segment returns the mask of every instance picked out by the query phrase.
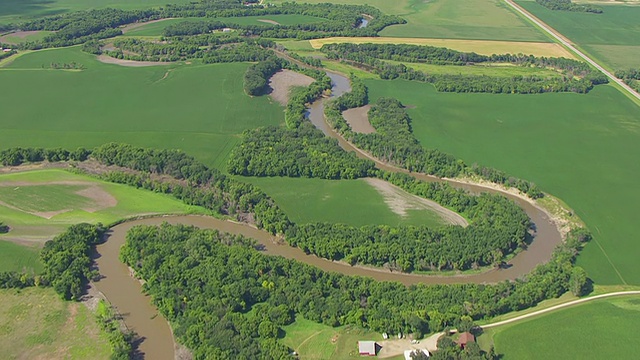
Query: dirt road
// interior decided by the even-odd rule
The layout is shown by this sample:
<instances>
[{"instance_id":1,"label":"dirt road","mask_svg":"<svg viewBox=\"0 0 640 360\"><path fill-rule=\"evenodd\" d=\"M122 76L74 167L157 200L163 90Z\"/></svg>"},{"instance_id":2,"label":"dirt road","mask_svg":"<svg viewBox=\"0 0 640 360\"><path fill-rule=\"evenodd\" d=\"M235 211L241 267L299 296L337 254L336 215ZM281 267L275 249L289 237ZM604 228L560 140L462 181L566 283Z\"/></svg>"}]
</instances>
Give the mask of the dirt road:
<instances>
[{"instance_id":1,"label":"dirt road","mask_svg":"<svg viewBox=\"0 0 640 360\"><path fill-rule=\"evenodd\" d=\"M579 299L568 302L530 313L513 318L481 326L484 329L496 327L515 322L528 318L536 316L563 308L573 306L587 302L610 297L629 295L640 295L640 291L622 291L620 292L616 292L598 295L586 298Z\"/></svg>"},{"instance_id":2,"label":"dirt road","mask_svg":"<svg viewBox=\"0 0 640 360\"><path fill-rule=\"evenodd\" d=\"M580 57L603 73L611 80L619 85L630 94L637 99L640 100L640 94L633 89L604 68L592 59L579 50L557 31L533 15L511 0L505 0L505 2L519 13L524 16L550 35L559 42L568 48Z\"/></svg>"}]
</instances>

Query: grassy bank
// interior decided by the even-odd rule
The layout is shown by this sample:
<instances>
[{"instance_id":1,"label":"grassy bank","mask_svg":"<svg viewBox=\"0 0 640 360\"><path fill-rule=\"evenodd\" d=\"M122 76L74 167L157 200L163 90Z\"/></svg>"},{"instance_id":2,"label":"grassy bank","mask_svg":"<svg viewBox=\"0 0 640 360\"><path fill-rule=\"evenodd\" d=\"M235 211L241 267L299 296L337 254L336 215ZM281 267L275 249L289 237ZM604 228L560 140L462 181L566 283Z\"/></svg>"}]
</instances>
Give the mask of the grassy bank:
<instances>
[{"instance_id":1,"label":"grassy bank","mask_svg":"<svg viewBox=\"0 0 640 360\"><path fill-rule=\"evenodd\" d=\"M415 106L408 111L413 120L412 126L417 137L426 147L437 148L460 157L470 164L477 163L501 169L515 176L533 181L542 189L564 200L587 225L594 235L594 241L586 247L579 257L578 265L585 267L591 277L599 284L640 284L640 277L635 256L640 250L640 243L636 242L636 226L635 206L640 200L640 190L634 182L640 174L640 165L634 158L640 151L640 109L611 86L599 86L588 94L503 95L438 93L431 85L416 82L367 80L371 101L383 95L397 97L406 105Z\"/></svg>"},{"instance_id":2,"label":"grassy bank","mask_svg":"<svg viewBox=\"0 0 640 360\"><path fill-rule=\"evenodd\" d=\"M52 288L28 288L20 291L0 289L0 349L2 349L2 358L13 359L108 359L111 353L108 341L97 325L94 316L84 305L74 302L63 302Z\"/></svg>"}]
</instances>

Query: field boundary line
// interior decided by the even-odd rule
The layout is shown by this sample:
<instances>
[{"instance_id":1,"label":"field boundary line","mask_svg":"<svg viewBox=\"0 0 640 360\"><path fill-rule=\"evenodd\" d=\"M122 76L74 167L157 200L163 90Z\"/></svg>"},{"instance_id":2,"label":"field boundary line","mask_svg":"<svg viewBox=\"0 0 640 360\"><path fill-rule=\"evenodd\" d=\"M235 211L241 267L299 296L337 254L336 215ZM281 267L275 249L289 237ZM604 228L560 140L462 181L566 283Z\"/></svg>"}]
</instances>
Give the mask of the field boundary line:
<instances>
[{"instance_id":1,"label":"field boundary line","mask_svg":"<svg viewBox=\"0 0 640 360\"><path fill-rule=\"evenodd\" d=\"M597 295L590 297L575 300L571 301L544 309L512 318L481 326L482 329L496 327L504 325L526 319L532 317L568 307L572 307L576 305L600 299L619 296L636 295L640 295L640 290L634 290L630 291L623 291Z\"/></svg>"},{"instance_id":2,"label":"field boundary line","mask_svg":"<svg viewBox=\"0 0 640 360\"><path fill-rule=\"evenodd\" d=\"M597 239L593 238L592 240L593 240L602 252L605 257L621 280L624 285L628 285L628 283L626 282L621 274L600 243ZM599 230L596 225L596 229L600 235L600 230Z\"/></svg>"},{"instance_id":3,"label":"field boundary line","mask_svg":"<svg viewBox=\"0 0 640 360\"><path fill-rule=\"evenodd\" d=\"M612 81L620 86L639 101L640 99L640 94L634 90L628 85L616 77L614 75L584 53L576 48L565 36L517 4L512 0L505 0L506 3L518 12L554 38L560 43L565 46L581 58L593 66L607 76Z\"/></svg>"}]
</instances>

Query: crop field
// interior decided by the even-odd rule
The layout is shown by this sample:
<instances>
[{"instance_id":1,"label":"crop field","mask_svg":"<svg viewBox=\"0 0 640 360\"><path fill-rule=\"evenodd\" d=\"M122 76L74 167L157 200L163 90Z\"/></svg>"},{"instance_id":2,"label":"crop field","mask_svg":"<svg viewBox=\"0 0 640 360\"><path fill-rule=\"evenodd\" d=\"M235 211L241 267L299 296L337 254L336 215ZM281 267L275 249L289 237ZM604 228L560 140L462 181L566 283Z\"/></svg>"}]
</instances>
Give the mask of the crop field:
<instances>
[{"instance_id":1,"label":"crop field","mask_svg":"<svg viewBox=\"0 0 640 360\"><path fill-rule=\"evenodd\" d=\"M109 359L111 351L108 341L94 320L94 316L82 303L62 301L52 288L27 288L19 291L0 289L0 347L3 359Z\"/></svg>"},{"instance_id":2,"label":"crop field","mask_svg":"<svg viewBox=\"0 0 640 360\"><path fill-rule=\"evenodd\" d=\"M459 39L503 40L516 41L549 41L545 35L534 27L520 18L499 0L435 0L431 1L413 0L390 1L386 0L333 0L328 2L343 4L368 4L375 7L388 14L398 15L407 20L407 24L390 26L381 32L380 36L398 37ZM314 3L322 3L326 0L301 0L297 2ZM285 0L269 0L274 3L282 2Z\"/></svg>"},{"instance_id":3,"label":"crop field","mask_svg":"<svg viewBox=\"0 0 640 360\"><path fill-rule=\"evenodd\" d=\"M211 166L224 166L229 152L239 140L239 135L246 129L269 125L276 125L283 122L282 108L268 97L250 97L244 94L241 80L247 65L242 63L202 65L175 64L162 66L132 68L98 62L93 55L85 54L77 47L28 53L0 68L0 83L13 90L0 97L3 115L0 121L0 142L3 148L15 146L29 146L74 148L79 146L92 147L111 141L128 143L146 147L183 149ZM80 63L87 68L82 71L50 70L50 63Z\"/></svg>"},{"instance_id":4,"label":"crop field","mask_svg":"<svg viewBox=\"0 0 640 360\"><path fill-rule=\"evenodd\" d=\"M420 37L462 39L503 40L520 41L548 41L545 35L523 20L508 8L501 0L438 0L425 2L421 0L408 0L406 9L408 13L400 15L409 22L405 25L394 25L380 32L382 36L410 37Z\"/></svg>"},{"instance_id":5,"label":"crop field","mask_svg":"<svg viewBox=\"0 0 640 360\"><path fill-rule=\"evenodd\" d=\"M391 81L365 80L370 89L370 102L381 96L396 96L406 105L416 106L408 111L415 134L426 147L439 149L461 158L470 164L477 163L497 168L515 176L533 181L544 190L564 200L585 222L594 235L594 241L585 248L578 259L578 265L585 267L590 277L598 284L640 284L640 272L637 265L637 255L640 251L640 244L637 240L637 225L636 206L640 201L640 190L636 181L640 173L640 164L636 158L640 151L640 108L611 86L599 86L587 95L572 94L508 95L439 93L429 84L397 80Z\"/></svg>"},{"instance_id":6,"label":"crop field","mask_svg":"<svg viewBox=\"0 0 640 360\"><path fill-rule=\"evenodd\" d=\"M510 53L515 54L519 53L550 57L559 57L574 58L574 56L558 44L552 43L530 42L500 41L472 40L446 39L422 38L369 37L333 37L331 38L317 39L309 40L313 49L320 49L324 44L337 43L352 43L356 44L369 43L396 44L423 45L439 47L444 47L459 51L468 52L473 52L486 55ZM305 50L304 46L298 42L292 42L290 46Z\"/></svg>"},{"instance_id":7,"label":"crop field","mask_svg":"<svg viewBox=\"0 0 640 360\"><path fill-rule=\"evenodd\" d=\"M562 11L553 11L545 8L532 1L525 1L517 0L518 4L542 20L598 59L606 64L609 68L614 69L634 67L640 67L640 15L640 6L596 4L604 9L603 14L592 14Z\"/></svg>"},{"instance_id":8,"label":"crop field","mask_svg":"<svg viewBox=\"0 0 640 360\"><path fill-rule=\"evenodd\" d=\"M168 3L188 3L192 0L173 0L169 1L165 0L4 0L0 2L0 24L5 23L13 23L38 17L58 14L68 12L110 7L114 8L131 9L141 9L166 5Z\"/></svg>"},{"instance_id":9,"label":"crop field","mask_svg":"<svg viewBox=\"0 0 640 360\"><path fill-rule=\"evenodd\" d=\"M344 223L356 226L375 224L397 225L402 224L439 226L443 224L438 215L429 209L420 208L412 199L411 195L404 192L394 197L386 197L378 190L362 179L356 180L332 180L297 178L260 178L242 177L241 179L256 185L276 200L277 204L285 211L292 221L300 223L319 222ZM404 209L405 215L397 213Z\"/></svg>"},{"instance_id":10,"label":"crop field","mask_svg":"<svg viewBox=\"0 0 640 360\"><path fill-rule=\"evenodd\" d=\"M286 14L284 15L254 16L222 18L182 18L168 19L161 21L154 22L140 26L136 26L135 28L125 32L126 36L158 36L162 35L165 28L171 25L184 22L193 22L206 20L209 21L219 21L230 24L249 25L272 25L272 22L282 25L287 25L304 24L325 21L325 19L311 16Z\"/></svg>"},{"instance_id":11,"label":"crop field","mask_svg":"<svg viewBox=\"0 0 640 360\"><path fill-rule=\"evenodd\" d=\"M30 273L39 273L43 270L42 265L39 260L39 253L37 248L29 247L2 240L2 236L0 234L0 272L9 271L14 271Z\"/></svg>"},{"instance_id":12,"label":"crop field","mask_svg":"<svg viewBox=\"0 0 640 360\"><path fill-rule=\"evenodd\" d=\"M627 297L608 300L600 300L547 314L527 320L489 330L477 339L484 347L491 342L495 343L496 352L503 355L505 360L514 359L582 359L593 358L593 354L602 353L616 359L634 359L640 349L640 343L634 339L640 320L640 297Z\"/></svg>"},{"instance_id":13,"label":"crop field","mask_svg":"<svg viewBox=\"0 0 640 360\"><path fill-rule=\"evenodd\" d=\"M523 76L532 76L559 77L562 75L552 70L531 67L515 66L511 64L478 64L471 66L439 65L420 63L415 63L392 61L385 61L394 64L404 64L408 67L430 74L442 74L465 75L479 75L504 77Z\"/></svg>"},{"instance_id":14,"label":"crop field","mask_svg":"<svg viewBox=\"0 0 640 360\"><path fill-rule=\"evenodd\" d=\"M141 214L160 213L178 213L203 212L199 208L185 205L179 201L164 195L137 189L124 185L103 182L86 176L73 174L63 170L51 169L0 175L0 219L12 228L10 232L0 237L36 241L51 238L51 235L62 231L67 225L84 222L108 224L117 220ZM27 266L38 269L28 248L22 249L14 248L9 245L1 245L11 251L22 254L13 267Z\"/></svg>"}]
</instances>

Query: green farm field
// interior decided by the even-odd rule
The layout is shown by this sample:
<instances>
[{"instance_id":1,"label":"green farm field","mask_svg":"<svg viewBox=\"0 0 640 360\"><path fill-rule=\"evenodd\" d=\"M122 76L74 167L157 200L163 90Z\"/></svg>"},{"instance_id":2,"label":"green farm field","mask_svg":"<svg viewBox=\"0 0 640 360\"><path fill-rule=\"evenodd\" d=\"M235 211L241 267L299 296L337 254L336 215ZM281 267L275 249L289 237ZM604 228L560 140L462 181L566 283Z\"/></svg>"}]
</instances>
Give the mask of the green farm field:
<instances>
[{"instance_id":1,"label":"green farm field","mask_svg":"<svg viewBox=\"0 0 640 360\"><path fill-rule=\"evenodd\" d=\"M289 25L313 23L325 21L325 19L311 16L301 15L294 15L287 14L283 15L255 16L220 18L184 18L168 19L143 25L126 32L126 36L158 36L162 35L165 28L171 25L184 22L209 21L219 21L230 24L249 25L272 25L268 22L275 22L281 25Z\"/></svg>"},{"instance_id":2,"label":"green farm field","mask_svg":"<svg viewBox=\"0 0 640 360\"><path fill-rule=\"evenodd\" d=\"M634 5L612 5L596 3L605 11L601 14L595 14L561 11L552 11L541 6L534 1L526 1L518 0L517 3L552 27L613 70L623 68L640 67L640 6Z\"/></svg>"},{"instance_id":3,"label":"green farm field","mask_svg":"<svg viewBox=\"0 0 640 360\"><path fill-rule=\"evenodd\" d=\"M130 9L143 9L153 7L159 7L170 3L174 4L191 2L191 0L88 0L4 0L0 2L0 24L5 23L14 23L39 17L75 11L86 10L109 7L113 8Z\"/></svg>"},{"instance_id":4,"label":"green farm field","mask_svg":"<svg viewBox=\"0 0 640 360\"><path fill-rule=\"evenodd\" d=\"M110 358L111 350L106 336L99 328L92 313L83 304L76 302L66 302L60 299L52 288L40 288L34 287L17 291L12 289L8 290L0 289L0 347L3 359L93 359L97 360Z\"/></svg>"},{"instance_id":5,"label":"green farm field","mask_svg":"<svg viewBox=\"0 0 640 360\"><path fill-rule=\"evenodd\" d=\"M0 69L0 84L13 90L4 93L0 100L3 115L0 121L0 147L28 146L76 148L80 146L93 147L112 141L129 143L145 147L182 149L210 165L218 167L224 166L230 150L238 143L240 134L246 129L269 125L277 125L283 122L283 108L268 97L250 97L244 94L241 79L248 64L238 63L231 64L193 65L176 64L150 67L126 67L98 62L94 56L82 52L76 47L27 53ZM87 68L82 71L51 70L50 63L80 63Z\"/></svg>"},{"instance_id":6,"label":"green farm field","mask_svg":"<svg viewBox=\"0 0 640 360\"><path fill-rule=\"evenodd\" d=\"M611 86L598 86L587 95L575 94L510 95L439 93L429 84L399 80L390 81L367 80L371 102L381 96L397 97L406 105L416 106L408 110L416 136L425 147L440 149L461 158L470 164L477 163L497 168L515 176L533 181L544 190L564 200L587 225L594 235L594 239L579 256L578 265L583 266L596 284L640 284L640 272L637 266L637 255L640 251L640 244L637 240L637 225L636 206L640 201L640 189L637 184L640 168L637 156L640 152L640 108Z\"/></svg>"},{"instance_id":7,"label":"green farm field","mask_svg":"<svg viewBox=\"0 0 640 360\"><path fill-rule=\"evenodd\" d=\"M625 297L598 301L560 310L533 318L491 329L478 338L479 343L487 349L494 342L496 351L506 360L515 359L586 359L593 358L595 354L605 354L616 359L634 359L640 349L640 343L635 340L635 335L640 328L640 297Z\"/></svg>"},{"instance_id":8,"label":"green farm field","mask_svg":"<svg viewBox=\"0 0 640 360\"><path fill-rule=\"evenodd\" d=\"M317 222L343 223L355 226L360 226L374 224L382 224L394 226L402 224L437 226L442 225L442 221L437 214L428 209L409 209L417 206L411 195L403 191L396 199L407 202L408 209L405 216L400 215L391 209L391 205L385 202L385 197L375 188L363 179L353 180L332 180L297 178L283 178L279 177L265 178L241 177L242 181L250 182L269 194L294 222L302 223Z\"/></svg>"},{"instance_id":9,"label":"green farm field","mask_svg":"<svg viewBox=\"0 0 640 360\"><path fill-rule=\"evenodd\" d=\"M2 236L0 236L0 272L9 271L13 271L31 273L39 273L44 269L39 259L39 252L38 248L19 245L14 243L2 240Z\"/></svg>"},{"instance_id":10,"label":"green farm field","mask_svg":"<svg viewBox=\"0 0 640 360\"><path fill-rule=\"evenodd\" d=\"M380 32L380 36L397 37L430 38L461 39L499 40L549 42L548 38L534 27L519 17L500 0L435 0L431 1L417 0L402 0L398 1L378 0L332 0L331 3L348 4L367 4L379 8L383 13L398 15L407 20L407 24L391 26ZM327 2L324 0L299 0L299 2L316 3ZM275 3L284 1L269 0Z\"/></svg>"},{"instance_id":11,"label":"green farm field","mask_svg":"<svg viewBox=\"0 0 640 360\"><path fill-rule=\"evenodd\" d=\"M203 209L185 204L168 196L134 188L125 185L103 182L87 176L74 174L61 169L50 169L0 175L0 219L12 228L10 232L1 236L7 239L33 240L37 244L43 240L50 239L51 235L61 232L67 225L84 222L108 224L121 219L142 214L167 213L204 213ZM32 263L30 248L18 249L5 244L4 247L13 252L22 254L21 258L28 264ZM0 259L9 254L3 252ZM13 267L22 267L20 262ZM31 265L37 270L37 266Z\"/></svg>"}]
</instances>

